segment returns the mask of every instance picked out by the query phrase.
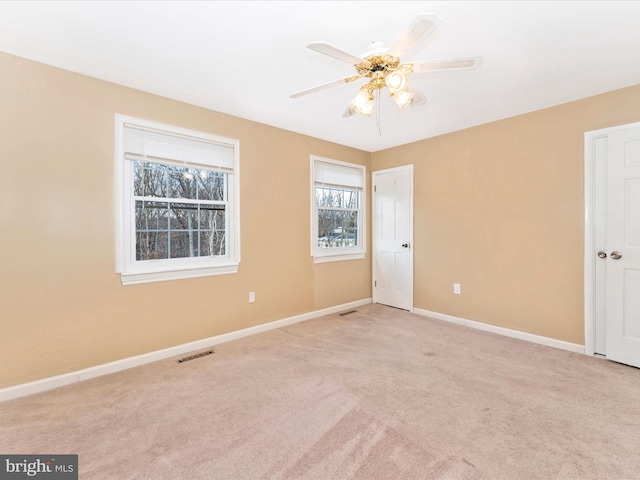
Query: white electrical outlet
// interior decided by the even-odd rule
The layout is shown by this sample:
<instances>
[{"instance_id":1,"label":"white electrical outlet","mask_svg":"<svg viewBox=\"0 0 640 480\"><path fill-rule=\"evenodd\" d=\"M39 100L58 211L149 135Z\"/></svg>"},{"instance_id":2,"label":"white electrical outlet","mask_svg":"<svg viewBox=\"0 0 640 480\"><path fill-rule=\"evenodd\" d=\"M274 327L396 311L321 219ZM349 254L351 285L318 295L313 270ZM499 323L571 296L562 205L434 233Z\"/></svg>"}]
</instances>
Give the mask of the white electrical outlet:
<instances>
[{"instance_id":1,"label":"white electrical outlet","mask_svg":"<svg viewBox=\"0 0 640 480\"><path fill-rule=\"evenodd\" d=\"M249 303L254 303L256 299L255 294L255 292L249 292Z\"/></svg>"},{"instance_id":2,"label":"white electrical outlet","mask_svg":"<svg viewBox=\"0 0 640 480\"><path fill-rule=\"evenodd\" d=\"M461 288L460 284L456 283L454 283L453 286L453 293L456 294L461 294Z\"/></svg>"}]
</instances>

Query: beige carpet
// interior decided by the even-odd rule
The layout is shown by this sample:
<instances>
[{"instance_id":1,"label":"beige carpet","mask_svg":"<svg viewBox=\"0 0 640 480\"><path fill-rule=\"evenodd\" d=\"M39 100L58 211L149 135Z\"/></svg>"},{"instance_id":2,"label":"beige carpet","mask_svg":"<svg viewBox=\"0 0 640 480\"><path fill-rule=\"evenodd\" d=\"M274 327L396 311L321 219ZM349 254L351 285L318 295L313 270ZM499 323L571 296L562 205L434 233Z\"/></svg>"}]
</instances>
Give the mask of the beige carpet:
<instances>
[{"instance_id":1,"label":"beige carpet","mask_svg":"<svg viewBox=\"0 0 640 480\"><path fill-rule=\"evenodd\" d=\"M640 371L630 367L440 322L383 306L368 305L347 316L332 315L214 347L217 353L181 364L169 360L36 395L0 404L0 453L78 453L80 479L318 479L580 479L640 479Z\"/></svg>"}]
</instances>

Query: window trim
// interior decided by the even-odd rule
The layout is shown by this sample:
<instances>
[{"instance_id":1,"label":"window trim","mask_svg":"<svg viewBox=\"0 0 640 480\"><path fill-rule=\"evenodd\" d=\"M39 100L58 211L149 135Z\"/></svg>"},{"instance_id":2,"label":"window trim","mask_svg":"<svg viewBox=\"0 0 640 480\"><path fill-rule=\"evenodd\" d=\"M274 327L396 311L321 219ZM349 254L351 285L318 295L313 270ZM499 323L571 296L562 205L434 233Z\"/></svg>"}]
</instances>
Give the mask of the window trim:
<instances>
[{"instance_id":1,"label":"window trim","mask_svg":"<svg viewBox=\"0 0 640 480\"><path fill-rule=\"evenodd\" d=\"M366 166L364 165L341 161L315 155L310 155L310 191L311 231L311 253L314 263L324 263L340 261L364 259L366 254L367 222L366 210L367 202L367 183ZM318 209L316 203L316 193L315 166L316 162L327 163L354 169L360 170L362 177L362 186L360 198L360 203L358 223L358 247L334 247L327 249L322 249L317 246L318 242L317 231L318 233Z\"/></svg>"},{"instance_id":2,"label":"window trim","mask_svg":"<svg viewBox=\"0 0 640 480\"><path fill-rule=\"evenodd\" d=\"M115 114L114 122L115 164L114 192L115 202L115 271L119 274L123 285L127 285L216 275L237 273L240 262L240 201L239 188L240 182L239 141L206 133L119 114ZM132 183L131 170L126 167L128 160L124 158L124 124L133 124L148 128L207 140L227 145L233 148L233 172L228 174L229 227L227 233L230 237L227 243L228 253L224 258L204 257L173 259L169 262L162 260L139 263L133 259L135 244L135 228L133 224L132 210L134 201L132 191L124 191Z\"/></svg>"}]
</instances>

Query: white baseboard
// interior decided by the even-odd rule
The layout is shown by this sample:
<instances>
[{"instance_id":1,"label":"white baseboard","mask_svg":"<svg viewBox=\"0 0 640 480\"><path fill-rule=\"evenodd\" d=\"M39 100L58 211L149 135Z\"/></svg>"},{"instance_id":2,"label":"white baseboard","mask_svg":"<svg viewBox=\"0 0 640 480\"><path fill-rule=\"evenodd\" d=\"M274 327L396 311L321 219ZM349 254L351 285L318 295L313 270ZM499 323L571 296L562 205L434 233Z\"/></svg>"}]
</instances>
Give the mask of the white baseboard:
<instances>
[{"instance_id":1,"label":"white baseboard","mask_svg":"<svg viewBox=\"0 0 640 480\"><path fill-rule=\"evenodd\" d=\"M104 364L73 372L36 381L0 389L0 402L21 397L90 379L173 357L234 340L301 322L369 304L372 302L371 298L360 300L282 319L232 332L164 349Z\"/></svg>"},{"instance_id":2,"label":"white baseboard","mask_svg":"<svg viewBox=\"0 0 640 480\"><path fill-rule=\"evenodd\" d=\"M535 343L580 354L586 354L585 346L534 334L492 325L449 315L422 309L414 308L413 313L424 316L457 324L501 335L510 337Z\"/></svg>"}]
</instances>

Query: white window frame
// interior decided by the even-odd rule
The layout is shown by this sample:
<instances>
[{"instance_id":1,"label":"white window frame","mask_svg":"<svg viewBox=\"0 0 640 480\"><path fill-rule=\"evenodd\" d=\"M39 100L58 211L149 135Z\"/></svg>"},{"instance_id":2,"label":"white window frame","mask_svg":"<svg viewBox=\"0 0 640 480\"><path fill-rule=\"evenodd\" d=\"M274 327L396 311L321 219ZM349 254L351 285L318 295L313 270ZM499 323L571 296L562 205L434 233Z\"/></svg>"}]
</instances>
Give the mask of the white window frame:
<instances>
[{"instance_id":1,"label":"white window frame","mask_svg":"<svg viewBox=\"0 0 640 480\"><path fill-rule=\"evenodd\" d=\"M239 141L214 135L119 114L115 114L115 221L116 273L120 274L122 284L127 285L217 275L237 273L240 262L240 250ZM135 240L135 216L134 211L132 162L124 158L124 136L125 124L130 124L171 134L217 143L233 149L233 172L227 172L228 210L225 216L228 220L226 251L224 256L197 257L140 261L136 260ZM210 168L215 169L215 163Z\"/></svg>"},{"instance_id":2,"label":"white window frame","mask_svg":"<svg viewBox=\"0 0 640 480\"><path fill-rule=\"evenodd\" d=\"M364 259L366 252L366 240L367 236L366 229L367 219L366 214L367 196L366 198L367 185L366 166L322 157L315 155L310 155L310 170L311 226L311 255L315 263L322 263L349 260ZM318 247L318 207L316 203L316 185L320 184L316 178L316 164L317 162L359 170L362 176L360 191L360 200L358 222L358 233L357 245L353 247L338 247L322 248ZM351 186L345 186L348 188L354 188ZM343 185L333 185L338 187Z\"/></svg>"}]
</instances>

